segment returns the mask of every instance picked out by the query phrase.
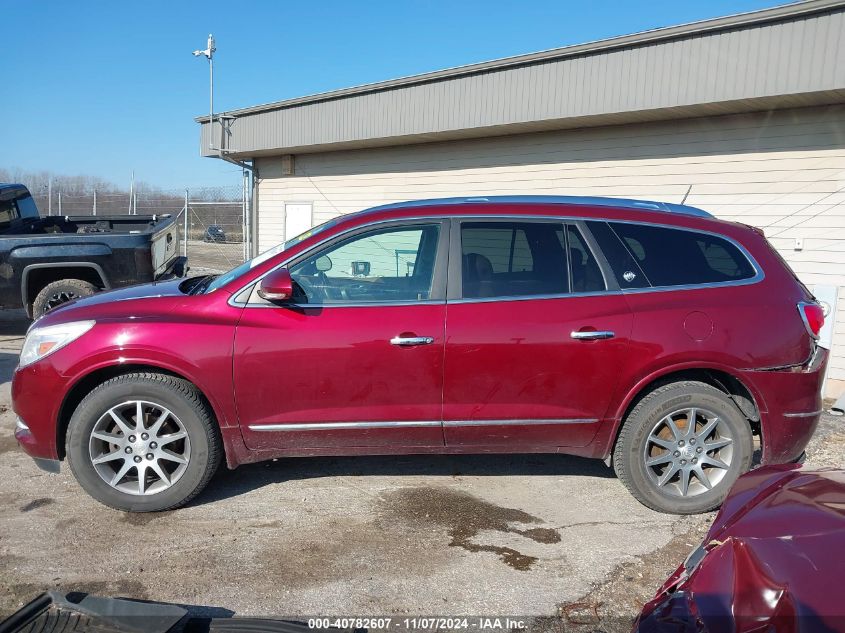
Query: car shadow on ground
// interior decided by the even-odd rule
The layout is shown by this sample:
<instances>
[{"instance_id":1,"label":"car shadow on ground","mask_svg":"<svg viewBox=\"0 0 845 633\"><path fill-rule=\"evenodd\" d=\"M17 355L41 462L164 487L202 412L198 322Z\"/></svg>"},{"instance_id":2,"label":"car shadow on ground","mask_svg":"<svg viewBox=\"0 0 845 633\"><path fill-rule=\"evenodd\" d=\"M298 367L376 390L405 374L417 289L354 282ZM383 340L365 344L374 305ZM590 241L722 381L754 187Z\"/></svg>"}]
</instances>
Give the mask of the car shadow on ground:
<instances>
[{"instance_id":1,"label":"car shadow on ground","mask_svg":"<svg viewBox=\"0 0 845 633\"><path fill-rule=\"evenodd\" d=\"M559 454L467 454L463 455L400 455L378 456L285 458L261 463L244 465L229 471L223 463L208 488L189 505L201 505L239 496L272 484L296 480L317 479L328 477L417 476L452 478L482 476L486 477L533 476L559 476L578 475L590 477L615 478L614 471L599 460Z\"/></svg>"}]
</instances>

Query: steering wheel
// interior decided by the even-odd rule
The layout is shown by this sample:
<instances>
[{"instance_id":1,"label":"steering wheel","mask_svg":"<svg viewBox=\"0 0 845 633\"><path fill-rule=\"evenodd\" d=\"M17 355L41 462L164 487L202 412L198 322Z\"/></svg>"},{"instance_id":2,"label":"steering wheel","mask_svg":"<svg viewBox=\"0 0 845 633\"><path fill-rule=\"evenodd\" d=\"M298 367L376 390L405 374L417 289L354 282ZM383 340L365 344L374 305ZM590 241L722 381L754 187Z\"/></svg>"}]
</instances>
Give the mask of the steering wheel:
<instances>
[{"instance_id":1,"label":"steering wheel","mask_svg":"<svg viewBox=\"0 0 845 633\"><path fill-rule=\"evenodd\" d=\"M345 289L335 287L323 271L319 271L316 276L323 295L323 298L329 300L337 300L339 299L344 300L348 298Z\"/></svg>"}]
</instances>

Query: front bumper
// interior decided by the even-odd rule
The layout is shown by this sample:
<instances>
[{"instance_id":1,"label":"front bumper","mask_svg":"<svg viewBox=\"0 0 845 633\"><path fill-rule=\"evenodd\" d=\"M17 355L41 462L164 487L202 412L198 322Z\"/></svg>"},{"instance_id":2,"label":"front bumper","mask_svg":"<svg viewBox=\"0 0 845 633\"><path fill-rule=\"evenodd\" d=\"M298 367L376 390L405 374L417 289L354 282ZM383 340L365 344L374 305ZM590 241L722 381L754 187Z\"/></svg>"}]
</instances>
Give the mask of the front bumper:
<instances>
[{"instance_id":1,"label":"front bumper","mask_svg":"<svg viewBox=\"0 0 845 633\"><path fill-rule=\"evenodd\" d=\"M825 348L817 347L813 356L807 364L795 367L745 371L743 375L756 393L760 410L763 454L762 464L780 464L794 462L800 459L819 422L823 410L821 389L829 354Z\"/></svg>"},{"instance_id":2,"label":"front bumper","mask_svg":"<svg viewBox=\"0 0 845 633\"><path fill-rule=\"evenodd\" d=\"M15 431L15 437L23 451L35 459L40 460L39 467L46 461L56 461L60 459L57 443L57 422L62 401L67 388L67 379L58 372L51 362L36 362L25 367L16 369L11 384L12 407L18 418ZM55 354L60 354L65 350L60 350Z\"/></svg>"},{"instance_id":3,"label":"front bumper","mask_svg":"<svg viewBox=\"0 0 845 633\"><path fill-rule=\"evenodd\" d=\"M60 461L57 459L51 459L34 456L33 451L37 452L36 440L31 431L24 421L19 416L16 421L15 438L26 453L33 457L34 461L39 468L47 472L56 473L60 473ZM27 450L28 446L32 450Z\"/></svg>"}]
</instances>

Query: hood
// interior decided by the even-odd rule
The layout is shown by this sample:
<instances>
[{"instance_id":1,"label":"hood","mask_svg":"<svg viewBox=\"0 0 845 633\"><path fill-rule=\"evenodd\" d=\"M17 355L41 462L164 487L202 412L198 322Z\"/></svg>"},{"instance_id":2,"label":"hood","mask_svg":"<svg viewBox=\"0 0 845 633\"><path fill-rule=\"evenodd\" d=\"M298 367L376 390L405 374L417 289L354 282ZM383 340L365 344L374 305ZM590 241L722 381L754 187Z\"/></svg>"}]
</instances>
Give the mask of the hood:
<instances>
[{"instance_id":1,"label":"hood","mask_svg":"<svg viewBox=\"0 0 845 633\"><path fill-rule=\"evenodd\" d=\"M86 319L133 318L148 318L168 314L193 296L181 292L180 287L186 279L175 279L166 281L135 285L97 293L93 295L71 301L55 309L37 321L40 326Z\"/></svg>"}]
</instances>

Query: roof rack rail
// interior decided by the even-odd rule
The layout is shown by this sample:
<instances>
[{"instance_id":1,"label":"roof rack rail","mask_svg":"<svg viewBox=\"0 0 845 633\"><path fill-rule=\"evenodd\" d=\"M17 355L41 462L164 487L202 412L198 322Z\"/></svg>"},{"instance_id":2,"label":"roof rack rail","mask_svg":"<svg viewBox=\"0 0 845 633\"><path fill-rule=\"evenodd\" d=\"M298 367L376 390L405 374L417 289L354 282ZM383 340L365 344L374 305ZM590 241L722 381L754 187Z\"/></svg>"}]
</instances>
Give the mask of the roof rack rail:
<instances>
[{"instance_id":1,"label":"roof rack rail","mask_svg":"<svg viewBox=\"0 0 845 633\"><path fill-rule=\"evenodd\" d=\"M694 216L712 218L711 214L701 209L686 205L653 201L606 197L523 195L519 196L483 196L461 197L426 199L387 204L367 209L367 211L378 211L440 205L451 205L481 203L515 204L524 203L532 203L578 205L587 205L677 213Z\"/></svg>"}]
</instances>

